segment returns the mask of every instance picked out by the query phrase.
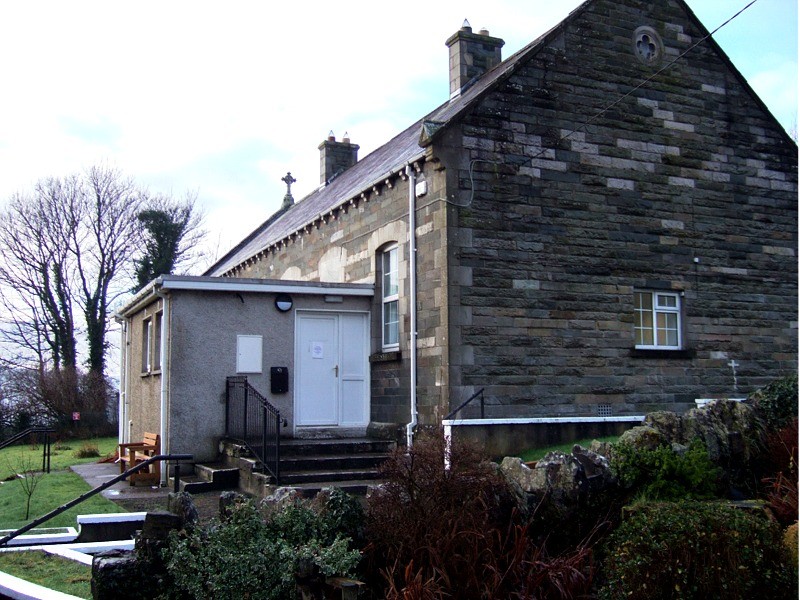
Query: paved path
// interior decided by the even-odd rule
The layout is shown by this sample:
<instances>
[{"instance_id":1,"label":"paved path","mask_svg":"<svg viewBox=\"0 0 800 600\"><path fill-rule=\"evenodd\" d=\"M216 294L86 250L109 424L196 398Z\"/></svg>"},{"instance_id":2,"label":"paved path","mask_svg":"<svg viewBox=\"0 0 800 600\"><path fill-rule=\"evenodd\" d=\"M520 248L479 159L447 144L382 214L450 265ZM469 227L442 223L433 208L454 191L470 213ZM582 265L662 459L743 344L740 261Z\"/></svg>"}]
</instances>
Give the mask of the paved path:
<instances>
[{"instance_id":1,"label":"paved path","mask_svg":"<svg viewBox=\"0 0 800 600\"><path fill-rule=\"evenodd\" d=\"M172 488L141 485L131 486L128 481L120 481L101 492L103 496L111 500L144 499L154 499L165 498ZM87 463L70 466L71 470L81 476L93 489L107 482L120 474L118 463Z\"/></svg>"}]
</instances>

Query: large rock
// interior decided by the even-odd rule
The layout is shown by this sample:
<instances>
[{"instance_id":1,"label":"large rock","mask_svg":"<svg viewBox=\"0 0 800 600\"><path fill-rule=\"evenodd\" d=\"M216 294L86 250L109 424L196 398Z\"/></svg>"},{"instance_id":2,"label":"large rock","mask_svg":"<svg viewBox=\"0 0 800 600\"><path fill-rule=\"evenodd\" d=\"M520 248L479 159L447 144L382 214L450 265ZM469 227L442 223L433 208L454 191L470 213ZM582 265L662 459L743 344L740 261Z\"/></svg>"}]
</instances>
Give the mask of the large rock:
<instances>
[{"instance_id":1,"label":"large rock","mask_svg":"<svg viewBox=\"0 0 800 600\"><path fill-rule=\"evenodd\" d=\"M500 471L521 500L520 507L531 513L535 510L548 518L569 519L585 507L595 504L604 495L615 488L616 481L609 467L608 458L576 445L570 454L559 452L548 453L531 468L524 463L517 457L507 457L502 461Z\"/></svg>"},{"instance_id":2,"label":"large rock","mask_svg":"<svg viewBox=\"0 0 800 600\"><path fill-rule=\"evenodd\" d=\"M682 416L664 411L651 413L645 417L644 426L654 430L663 437L663 443L672 444L689 445L693 439L699 439L704 443L713 462L727 468L744 468L756 457L764 442L764 427L752 406L739 402L724 400L716 400L700 408L692 409ZM620 442L627 440L625 434L620 438Z\"/></svg>"},{"instance_id":3,"label":"large rock","mask_svg":"<svg viewBox=\"0 0 800 600\"><path fill-rule=\"evenodd\" d=\"M197 509L194 504L191 494L184 492L168 493L167 509L179 517L183 528L190 529L196 526L199 522L199 515Z\"/></svg>"},{"instance_id":4,"label":"large rock","mask_svg":"<svg viewBox=\"0 0 800 600\"><path fill-rule=\"evenodd\" d=\"M623 443L628 444L638 450L652 450L670 442L658 429L650 425L640 425L632 428L624 432L619 438L618 443ZM646 417L645 422L648 422Z\"/></svg>"}]
</instances>

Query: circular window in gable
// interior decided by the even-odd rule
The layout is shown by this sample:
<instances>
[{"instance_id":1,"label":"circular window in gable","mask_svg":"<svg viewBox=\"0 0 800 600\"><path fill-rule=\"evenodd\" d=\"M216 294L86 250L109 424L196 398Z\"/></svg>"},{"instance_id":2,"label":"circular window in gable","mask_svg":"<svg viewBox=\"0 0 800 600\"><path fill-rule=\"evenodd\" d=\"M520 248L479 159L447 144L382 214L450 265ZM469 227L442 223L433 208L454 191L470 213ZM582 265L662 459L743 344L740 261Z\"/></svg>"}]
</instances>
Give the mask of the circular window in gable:
<instances>
[{"instance_id":1,"label":"circular window in gable","mask_svg":"<svg viewBox=\"0 0 800 600\"><path fill-rule=\"evenodd\" d=\"M655 66L659 64L663 58L664 52L663 42L657 32L652 27L643 26L636 29L633 38L633 49L636 56L643 64L650 66Z\"/></svg>"}]
</instances>

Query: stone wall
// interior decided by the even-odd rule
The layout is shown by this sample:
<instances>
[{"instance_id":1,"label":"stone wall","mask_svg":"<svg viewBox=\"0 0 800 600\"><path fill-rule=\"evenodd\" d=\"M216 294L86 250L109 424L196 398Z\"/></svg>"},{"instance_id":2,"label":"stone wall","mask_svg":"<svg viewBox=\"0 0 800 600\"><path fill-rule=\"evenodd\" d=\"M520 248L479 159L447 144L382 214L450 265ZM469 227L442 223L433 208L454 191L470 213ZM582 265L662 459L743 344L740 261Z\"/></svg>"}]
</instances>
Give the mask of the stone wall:
<instances>
[{"instance_id":1,"label":"stone wall","mask_svg":"<svg viewBox=\"0 0 800 600\"><path fill-rule=\"evenodd\" d=\"M452 379L454 399L485 385L488 402L500 403L491 416L594 415L601 407L615 414L640 414L656 408L687 409L696 397L741 397L781 374L797 370L797 149L733 70L704 41L660 75L655 72L697 43L701 32L674 3L625 1L597 2L554 36L542 51L487 96L460 124L460 138L441 141L448 149L463 143L466 153L443 164L458 175L457 208L452 208L450 267L451 326ZM685 348L681 351L634 351L633 329L635 289L675 291L682 295ZM663 41L662 60L648 65L634 55L634 31L641 26L651 27ZM651 75L653 81L633 89Z\"/></svg>"}]
</instances>

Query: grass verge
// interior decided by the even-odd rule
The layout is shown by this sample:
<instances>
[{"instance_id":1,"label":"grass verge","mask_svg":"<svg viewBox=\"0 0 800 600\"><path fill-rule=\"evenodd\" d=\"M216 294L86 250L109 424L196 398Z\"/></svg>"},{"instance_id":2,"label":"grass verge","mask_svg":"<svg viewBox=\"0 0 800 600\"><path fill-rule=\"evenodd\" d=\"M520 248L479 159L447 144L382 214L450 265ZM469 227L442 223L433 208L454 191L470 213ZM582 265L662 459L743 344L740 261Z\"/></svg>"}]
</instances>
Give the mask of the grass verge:
<instances>
[{"instance_id":1,"label":"grass verge","mask_svg":"<svg viewBox=\"0 0 800 600\"><path fill-rule=\"evenodd\" d=\"M0 570L14 576L60 592L87 599L91 599L91 567L57 556L49 555L39 551L29 551L25 552L12 552L0 553Z\"/></svg>"}]
</instances>

